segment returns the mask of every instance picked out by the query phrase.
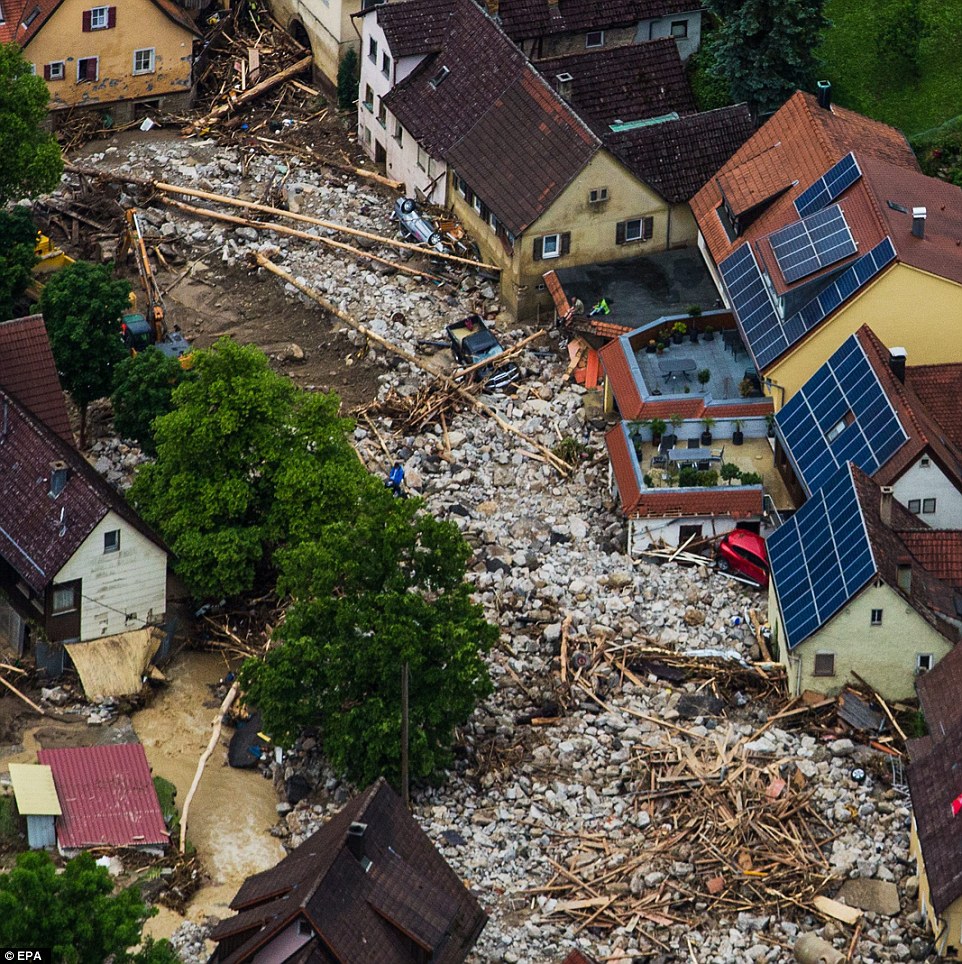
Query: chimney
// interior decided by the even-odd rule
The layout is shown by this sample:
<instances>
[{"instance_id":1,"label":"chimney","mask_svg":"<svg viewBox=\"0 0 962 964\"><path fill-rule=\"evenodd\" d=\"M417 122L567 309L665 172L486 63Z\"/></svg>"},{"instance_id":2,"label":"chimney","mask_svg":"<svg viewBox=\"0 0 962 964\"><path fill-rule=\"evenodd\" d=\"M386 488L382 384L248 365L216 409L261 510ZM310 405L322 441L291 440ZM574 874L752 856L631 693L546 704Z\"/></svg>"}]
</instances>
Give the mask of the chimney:
<instances>
[{"instance_id":1,"label":"chimney","mask_svg":"<svg viewBox=\"0 0 962 964\"><path fill-rule=\"evenodd\" d=\"M570 100L573 79L573 75L567 72L563 72L555 76L555 86L558 94L565 100Z\"/></svg>"},{"instance_id":2,"label":"chimney","mask_svg":"<svg viewBox=\"0 0 962 964\"><path fill-rule=\"evenodd\" d=\"M927 216L927 209L924 207L913 207L912 212L913 218L912 233L916 238L924 239L925 233L925 223Z\"/></svg>"},{"instance_id":3,"label":"chimney","mask_svg":"<svg viewBox=\"0 0 962 964\"><path fill-rule=\"evenodd\" d=\"M901 383L905 383L907 357L907 350L903 347L893 347L890 351L889 364L891 370Z\"/></svg>"},{"instance_id":4,"label":"chimney","mask_svg":"<svg viewBox=\"0 0 962 964\"><path fill-rule=\"evenodd\" d=\"M891 527L892 515L893 489L891 486L882 486L880 490L880 517L883 524L888 527Z\"/></svg>"},{"instance_id":5,"label":"chimney","mask_svg":"<svg viewBox=\"0 0 962 964\"><path fill-rule=\"evenodd\" d=\"M817 101L820 108L827 110L831 110L831 83L827 81L817 81Z\"/></svg>"},{"instance_id":6,"label":"chimney","mask_svg":"<svg viewBox=\"0 0 962 964\"><path fill-rule=\"evenodd\" d=\"M66 486L69 476L69 469L66 463L62 461L54 461L49 464L49 470L50 474L49 483L49 494L51 498L55 498L59 496Z\"/></svg>"},{"instance_id":7,"label":"chimney","mask_svg":"<svg viewBox=\"0 0 962 964\"><path fill-rule=\"evenodd\" d=\"M355 858L361 863L366 859L364 839L367 827L365 823L352 822L349 827L346 840L348 849Z\"/></svg>"}]
</instances>

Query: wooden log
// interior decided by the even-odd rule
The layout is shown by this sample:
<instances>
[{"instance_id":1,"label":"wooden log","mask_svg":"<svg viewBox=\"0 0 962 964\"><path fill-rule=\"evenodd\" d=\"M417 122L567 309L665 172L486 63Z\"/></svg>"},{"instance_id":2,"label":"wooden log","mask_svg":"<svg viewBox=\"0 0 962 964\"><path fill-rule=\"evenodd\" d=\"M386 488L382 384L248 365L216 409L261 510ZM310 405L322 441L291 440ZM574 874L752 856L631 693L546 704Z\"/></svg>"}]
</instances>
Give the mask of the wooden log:
<instances>
[{"instance_id":1,"label":"wooden log","mask_svg":"<svg viewBox=\"0 0 962 964\"><path fill-rule=\"evenodd\" d=\"M309 287L300 283L289 273L280 268L260 252L256 252L255 257L258 264L295 287L330 313L378 344L436 378L450 391L466 401L477 410L491 418L505 432L513 435L532 447L557 471L565 477L574 471L574 467L558 457L549 449L524 434L502 418L492 409L447 376L438 372L421 359L393 344L360 323Z\"/></svg>"},{"instance_id":2,"label":"wooden log","mask_svg":"<svg viewBox=\"0 0 962 964\"><path fill-rule=\"evenodd\" d=\"M0 682L24 702L41 715L46 717L46 712L16 687L8 681L2 676L0 676Z\"/></svg>"},{"instance_id":3,"label":"wooden log","mask_svg":"<svg viewBox=\"0 0 962 964\"><path fill-rule=\"evenodd\" d=\"M236 96L229 96L228 101L218 106L212 110L204 117L192 122L184 129L184 133L188 135L200 132L214 124L230 111L238 108L255 99L274 87L310 67L314 55L308 54L285 69L267 78L248 90Z\"/></svg>"},{"instance_id":4,"label":"wooden log","mask_svg":"<svg viewBox=\"0 0 962 964\"><path fill-rule=\"evenodd\" d=\"M345 251L359 258L363 258L392 267L403 273L441 283L447 283L443 278L378 256L338 241L278 224L253 221L239 216L225 214L198 207L168 198L163 198L163 203L193 215L225 222L300 238Z\"/></svg>"},{"instance_id":5,"label":"wooden log","mask_svg":"<svg viewBox=\"0 0 962 964\"><path fill-rule=\"evenodd\" d=\"M181 853L185 852L187 828L190 804L199 785L204 769L218 742L222 728L224 717L239 693L239 683L235 682L230 689L221 705L217 716L213 722L214 729L210 740L199 760L193 780L184 802L181 818L179 849Z\"/></svg>"},{"instance_id":6,"label":"wooden log","mask_svg":"<svg viewBox=\"0 0 962 964\"><path fill-rule=\"evenodd\" d=\"M488 365L499 367L503 362L517 354L530 343L546 334L548 329L540 329L509 348L493 359L484 359L465 368L455 371L451 377L460 379Z\"/></svg>"}]
</instances>

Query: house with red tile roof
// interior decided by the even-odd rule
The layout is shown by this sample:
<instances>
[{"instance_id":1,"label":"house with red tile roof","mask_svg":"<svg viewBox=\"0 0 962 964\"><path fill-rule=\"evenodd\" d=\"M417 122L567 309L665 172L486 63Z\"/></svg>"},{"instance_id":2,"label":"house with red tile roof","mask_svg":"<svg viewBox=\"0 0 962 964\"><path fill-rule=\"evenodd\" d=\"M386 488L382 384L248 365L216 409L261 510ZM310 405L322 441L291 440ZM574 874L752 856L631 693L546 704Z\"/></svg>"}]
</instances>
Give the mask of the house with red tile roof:
<instances>
[{"instance_id":1,"label":"house with red tile roof","mask_svg":"<svg viewBox=\"0 0 962 964\"><path fill-rule=\"evenodd\" d=\"M796 695L808 689L831 694L839 692L854 671L888 700L912 699L918 674L931 671L956 648L962 634L962 570L954 564L962 555L962 533L934 530L894 499L891 487L879 485L852 462L841 465L796 513L767 538L770 571L769 617L774 650L786 669L791 691Z\"/></svg>"},{"instance_id":2,"label":"house with red tile roof","mask_svg":"<svg viewBox=\"0 0 962 964\"><path fill-rule=\"evenodd\" d=\"M0 42L17 43L40 77L47 82L55 124L59 114L87 107L111 118L114 123L124 123L154 111L181 112L192 104L194 89L194 43L201 34L185 9L172 0L130 0L122 6L95 6L84 0L1 0Z\"/></svg>"},{"instance_id":3,"label":"house with red tile roof","mask_svg":"<svg viewBox=\"0 0 962 964\"><path fill-rule=\"evenodd\" d=\"M374 962L381 964L459 964L466 959L487 921L487 915L382 777L352 801L276 866L246 879L229 905L236 914L221 921L210 934L217 945L209 964L241 964L264 960Z\"/></svg>"},{"instance_id":4,"label":"house with red tile roof","mask_svg":"<svg viewBox=\"0 0 962 964\"><path fill-rule=\"evenodd\" d=\"M67 857L94 848L133 849L150 852L163 852L169 842L169 836L143 746L134 743L38 750L38 763L50 767L62 813L56 817L55 828L58 852Z\"/></svg>"},{"instance_id":5,"label":"house with red tile roof","mask_svg":"<svg viewBox=\"0 0 962 964\"><path fill-rule=\"evenodd\" d=\"M962 188L922 174L905 138L897 131L832 104L827 89L817 99L799 91L722 166L693 200L703 253L716 274L723 297L735 313L746 344L767 389L780 409L851 334L868 322L884 344L903 346L916 364L962 363L962 338L944 336L957 328L962 306Z\"/></svg>"},{"instance_id":6,"label":"house with red tile roof","mask_svg":"<svg viewBox=\"0 0 962 964\"><path fill-rule=\"evenodd\" d=\"M878 483L892 488L894 498L933 529L962 530L962 447L953 439L961 436L962 414L944 401L936 386L952 387L962 372L962 365L909 366L904 348L887 348L867 324L845 341L776 415L776 460L788 486L799 502L810 496L844 463L851 460ZM938 418L914 388L923 385L926 397L938 407Z\"/></svg>"},{"instance_id":7,"label":"house with red tile roof","mask_svg":"<svg viewBox=\"0 0 962 964\"><path fill-rule=\"evenodd\" d=\"M28 649L49 675L58 675L74 646L75 662L97 645L120 646L123 653L143 642L148 660L157 649L152 630L164 623L167 607L167 550L162 542L73 446L62 438L8 392L0 388L0 481L5 498L0 503L0 589L6 599L1 640L19 656ZM139 688L139 666L132 675Z\"/></svg>"},{"instance_id":8,"label":"house with red tile roof","mask_svg":"<svg viewBox=\"0 0 962 964\"><path fill-rule=\"evenodd\" d=\"M678 55L671 40L568 58L548 67L550 77L534 67L487 13L469 0L406 0L402 3L373 6L359 15L362 47L358 129L360 143L376 162L383 162L390 177L404 182L407 194L427 203L449 207L470 231L485 261L501 266L501 301L521 319L551 311L552 301L541 279L545 267L586 265L694 244L696 232L687 199L752 129L744 106L704 115L688 113L693 105ZM621 78L606 93L605 75ZM690 148L697 127L699 149ZM668 108L676 93L680 103ZM640 79L648 86L638 93Z\"/></svg>"},{"instance_id":9,"label":"house with red tile roof","mask_svg":"<svg viewBox=\"0 0 962 964\"><path fill-rule=\"evenodd\" d=\"M640 43L660 38L670 38L676 43L680 56L685 60L699 48L701 37L702 8L688 0L610 0L602 4L593 0L484 0L488 10L497 17L506 33L533 62L544 58L615 46Z\"/></svg>"}]
</instances>

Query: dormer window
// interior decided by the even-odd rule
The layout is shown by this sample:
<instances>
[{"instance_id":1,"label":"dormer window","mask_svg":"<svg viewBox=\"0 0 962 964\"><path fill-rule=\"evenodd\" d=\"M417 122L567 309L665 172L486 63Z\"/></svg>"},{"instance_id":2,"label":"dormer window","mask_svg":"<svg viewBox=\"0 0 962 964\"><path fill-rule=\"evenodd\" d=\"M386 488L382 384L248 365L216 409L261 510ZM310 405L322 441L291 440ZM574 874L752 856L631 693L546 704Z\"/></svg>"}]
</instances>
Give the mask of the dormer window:
<instances>
[{"instance_id":1,"label":"dormer window","mask_svg":"<svg viewBox=\"0 0 962 964\"><path fill-rule=\"evenodd\" d=\"M449 68L443 65L432 78L430 82L432 87L436 89L448 76L450 72Z\"/></svg>"},{"instance_id":2,"label":"dormer window","mask_svg":"<svg viewBox=\"0 0 962 964\"><path fill-rule=\"evenodd\" d=\"M40 14L40 8L35 6L23 21L22 26L26 28L30 27Z\"/></svg>"}]
</instances>

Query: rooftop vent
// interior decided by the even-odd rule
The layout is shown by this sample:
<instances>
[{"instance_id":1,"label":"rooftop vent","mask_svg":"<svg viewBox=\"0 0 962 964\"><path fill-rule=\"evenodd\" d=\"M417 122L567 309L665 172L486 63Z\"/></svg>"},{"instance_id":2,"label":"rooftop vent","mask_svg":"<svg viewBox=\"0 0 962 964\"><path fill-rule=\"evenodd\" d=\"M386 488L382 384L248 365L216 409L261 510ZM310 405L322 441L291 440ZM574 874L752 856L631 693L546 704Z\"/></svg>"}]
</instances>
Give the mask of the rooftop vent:
<instances>
[{"instance_id":1,"label":"rooftop vent","mask_svg":"<svg viewBox=\"0 0 962 964\"><path fill-rule=\"evenodd\" d=\"M66 486L69 476L69 468L65 462L61 461L55 461L50 463L49 468L50 473L49 482L49 494L51 498L57 498L62 492Z\"/></svg>"},{"instance_id":2,"label":"rooftop vent","mask_svg":"<svg viewBox=\"0 0 962 964\"><path fill-rule=\"evenodd\" d=\"M891 527L892 506L893 498L893 488L890 486L882 486L880 490L880 516L882 523L888 527Z\"/></svg>"},{"instance_id":3,"label":"rooftop vent","mask_svg":"<svg viewBox=\"0 0 962 964\"><path fill-rule=\"evenodd\" d=\"M912 235L923 240L925 234L925 223L927 216L927 209L924 207L913 207L912 212L913 219L912 230Z\"/></svg>"},{"instance_id":4,"label":"rooftop vent","mask_svg":"<svg viewBox=\"0 0 962 964\"><path fill-rule=\"evenodd\" d=\"M371 859L366 855L365 848L365 836L368 824L356 822L352 822L349 827L346 838L347 846L352 855L356 858L361 865L365 873L369 871L372 865Z\"/></svg>"},{"instance_id":5,"label":"rooftop vent","mask_svg":"<svg viewBox=\"0 0 962 964\"><path fill-rule=\"evenodd\" d=\"M890 369L904 385L906 373L907 353L905 347L893 347L890 351L889 361Z\"/></svg>"}]
</instances>

